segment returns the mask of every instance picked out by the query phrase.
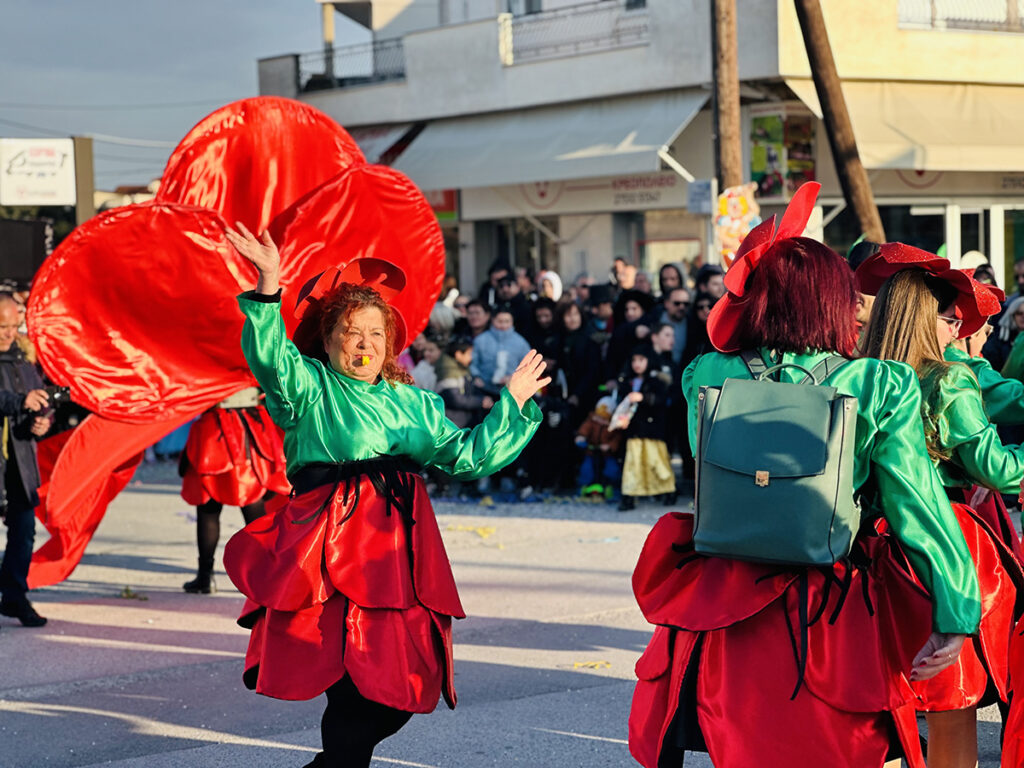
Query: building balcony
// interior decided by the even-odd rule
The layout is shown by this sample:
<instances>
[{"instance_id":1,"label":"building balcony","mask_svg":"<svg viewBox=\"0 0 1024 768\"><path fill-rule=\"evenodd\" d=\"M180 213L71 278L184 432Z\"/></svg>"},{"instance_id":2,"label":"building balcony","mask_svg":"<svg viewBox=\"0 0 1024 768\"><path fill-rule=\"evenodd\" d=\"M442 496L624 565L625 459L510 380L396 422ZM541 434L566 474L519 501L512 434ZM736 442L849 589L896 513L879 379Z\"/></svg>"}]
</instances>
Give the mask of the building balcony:
<instances>
[{"instance_id":1,"label":"building balcony","mask_svg":"<svg viewBox=\"0 0 1024 768\"><path fill-rule=\"evenodd\" d=\"M298 78L300 91L306 92L381 83L405 79L406 71L403 40L399 38L374 41L370 43L346 46L298 55Z\"/></svg>"},{"instance_id":2,"label":"building balcony","mask_svg":"<svg viewBox=\"0 0 1024 768\"><path fill-rule=\"evenodd\" d=\"M650 40L649 17L645 0L599 0L578 5L515 17L505 16L502 20L511 39L510 54L506 64L517 64L537 60L573 56L631 46L648 44Z\"/></svg>"},{"instance_id":3,"label":"building balcony","mask_svg":"<svg viewBox=\"0 0 1024 768\"><path fill-rule=\"evenodd\" d=\"M1023 33L1024 0L899 0L899 23L902 28L966 30Z\"/></svg>"}]
</instances>

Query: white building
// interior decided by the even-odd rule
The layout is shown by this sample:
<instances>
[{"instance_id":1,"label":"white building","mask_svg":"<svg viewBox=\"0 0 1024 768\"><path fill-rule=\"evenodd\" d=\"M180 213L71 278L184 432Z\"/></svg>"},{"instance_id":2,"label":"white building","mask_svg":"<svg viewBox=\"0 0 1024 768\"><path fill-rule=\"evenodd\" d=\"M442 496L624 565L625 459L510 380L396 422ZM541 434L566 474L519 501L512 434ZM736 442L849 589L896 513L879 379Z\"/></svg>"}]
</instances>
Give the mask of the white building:
<instances>
[{"instance_id":1,"label":"white building","mask_svg":"<svg viewBox=\"0 0 1024 768\"><path fill-rule=\"evenodd\" d=\"M567 279L582 271L604 274L617 254L653 270L666 261L707 258L707 216L687 211L688 182L713 175L710 93L710 0L598 0L581 4L566 0L343 0L325 6L325 40L331 39L335 11L357 21L372 32L372 43L259 61L260 92L298 98L326 112L350 130L371 161L387 162L410 176L432 198L445 231L451 269L465 289L480 283L493 258L555 268ZM878 0L872 3L821 0L860 151L879 203L887 236L934 250L944 243L951 259L970 248L984 251L997 264L1024 257L1024 140L1017 121L1024 116L1024 32L1018 0ZM745 168L761 184L763 213L775 212L802 178L820 180L826 240L842 250L859 235L852 214L844 210L795 12L790 0L737 0Z\"/></svg>"}]
</instances>

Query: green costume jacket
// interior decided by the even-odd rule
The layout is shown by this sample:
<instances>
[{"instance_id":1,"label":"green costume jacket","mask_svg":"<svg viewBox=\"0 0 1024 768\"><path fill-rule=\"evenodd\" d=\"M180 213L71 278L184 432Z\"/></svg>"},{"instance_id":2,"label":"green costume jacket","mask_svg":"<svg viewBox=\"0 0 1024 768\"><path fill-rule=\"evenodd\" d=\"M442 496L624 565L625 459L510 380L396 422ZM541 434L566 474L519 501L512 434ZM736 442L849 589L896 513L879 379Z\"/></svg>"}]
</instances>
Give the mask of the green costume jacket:
<instances>
[{"instance_id":1,"label":"green costume jacket","mask_svg":"<svg viewBox=\"0 0 1024 768\"><path fill-rule=\"evenodd\" d=\"M842 393L858 398L854 478L854 488L860 488L872 475L878 488L883 513L924 585L931 593L934 607L933 628L939 632L973 634L977 629L980 617L980 594L975 568L960 528L939 477L927 454L921 411L921 391L915 371L903 363L870 359L851 361L827 380ZM696 446L697 404L699 387L721 385L726 378L751 378L741 357L714 352L696 358L683 373L683 392L689 406L690 445ZM830 353L784 354L781 360L812 369ZM782 370L782 381L796 381L804 376L793 368ZM766 350L760 350L766 362L771 359Z\"/></svg>"},{"instance_id":2,"label":"green costume jacket","mask_svg":"<svg viewBox=\"0 0 1024 768\"><path fill-rule=\"evenodd\" d=\"M997 373L984 357L971 357L965 352L951 346L945 350L945 359L950 362L960 362L968 366L974 374L980 387L985 408L989 418L995 424L1003 425L1024 423L1024 382L1010 375L1008 362L1003 374ZM1018 337L1024 339L1024 333Z\"/></svg>"},{"instance_id":3,"label":"green costume jacket","mask_svg":"<svg viewBox=\"0 0 1024 768\"><path fill-rule=\"evenodd\" d=\"M301 466L318 462L336 463L390 456L407 456L422 466L434 466L459 479L474 479L497 471L515 459L534 434L541 421L541 411L531 399L520 409L506 387L481 424L471 430L460 429L445 417L443 401L437 394L410 385L381 382L373 384L346 377L320 361L303 356L287 337L279 300L268 301L249 291L238 296L239 305L246 318L242 334L242 349L252 372L266 395L265 405L275 423L284 430L284 448L289 476Z\"/></svg>"}]
</instances>

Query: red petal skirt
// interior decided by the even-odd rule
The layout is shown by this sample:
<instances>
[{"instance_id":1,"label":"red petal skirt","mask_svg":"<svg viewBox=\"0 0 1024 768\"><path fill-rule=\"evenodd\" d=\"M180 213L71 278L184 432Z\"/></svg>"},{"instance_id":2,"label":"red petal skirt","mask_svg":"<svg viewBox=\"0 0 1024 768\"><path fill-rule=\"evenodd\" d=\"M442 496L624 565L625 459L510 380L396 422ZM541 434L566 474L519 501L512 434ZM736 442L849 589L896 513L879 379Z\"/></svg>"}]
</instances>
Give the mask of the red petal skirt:
<instances>
[{"instance_id":1,"label":"red petal skirt","mask_svg":"<svg viewBox=\"0 0 1024 768\"><path fill-rule=\"evenodd\" d=\"M364 474L340 485L324 485L295 497L275 512L253 522L233 536L225 548L224 563L231 580L248 599L238 623L252 629L243 678L247 686L270 697L293 700L314 698L348 673L362 696L394 708L421 713L433 711L442 693L452 709L456 700L453 682L451 619L465 617L434 514L420 476L403 472L408 488L401 502L389 501Z\"/></svg>"},{"instance_id":2,"label":"red petal skirt","mask_svg":"<svg viewBox=\"0 0 1024 768\"><path fill-rule=\"evenodd\" d=\"M931 604L893 538L873 530L861 533L852 559L860 565L827 569L792 569L696 555L692 548L693 515L672 513L661 518L648 537L633 576L634 593L647 620L659 626L635 669L638 678L629 721L630 751L647 768L679 764L683 750L708 751L716 768L743 768L765 764L812 768L823 766L879 767L902 752L911 768L923 768L912 690L903 673L931 632Z\"/></svg>"},{"instance_id":3,"label":"red petal skirt","mask_svg":"<svg viewBox=\"0 0 1024 768\"><path fill-rule=\"evenodd\" d=\"M258 501L269 491L287 495L291 489L287 479L282 435L263 406L245 408L214 408L204 412L191 427L181 462L183 480L181 496L189 505L196 506L212 500L231 506L244 506Z\"/></svg>"}]
</instances>

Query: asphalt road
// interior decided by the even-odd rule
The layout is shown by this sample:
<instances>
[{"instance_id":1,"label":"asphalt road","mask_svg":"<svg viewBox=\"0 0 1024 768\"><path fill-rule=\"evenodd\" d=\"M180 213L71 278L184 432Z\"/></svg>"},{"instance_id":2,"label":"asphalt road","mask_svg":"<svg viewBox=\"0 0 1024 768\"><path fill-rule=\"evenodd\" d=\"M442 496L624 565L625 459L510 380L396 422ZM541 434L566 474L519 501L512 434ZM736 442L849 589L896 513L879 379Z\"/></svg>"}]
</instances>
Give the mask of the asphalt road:
<instances>
[{"instance_id":1,"label":"asphalt road","mask_svg":"<svg viewBox=\"0 0 1024 768\"><path fill-rule=\"evenodd\" d=\"M0 623L0 768L99 766L162 768L189 766L263 768L305 765L317 749L323 700L281 703L244 690L239 676L248 634L233 623L243 601L220 571L214 596L185 595L180 587L195 569L194 518L165 470L156 469L116 499L79 568L67 582L32 594L39 610L51 620L44 629L28 630L5 618ZM373 766L480 768L491 766L630 766L625 724L633 685L633 666L651 633L633 602L629 577L645 536L663 510L652 506L622 515L609 506L574 503L495 505L440 503L436 510L468 615L455 626L458 710L415 716L406 728L380 746ZM993 712L982 713L982 767L998 766L998 729ZM222 543L241 525L241 513L228 507L222 515ZM686 766L710 767L705 755L692 755Z\"/></svg>"}]
</instances>

